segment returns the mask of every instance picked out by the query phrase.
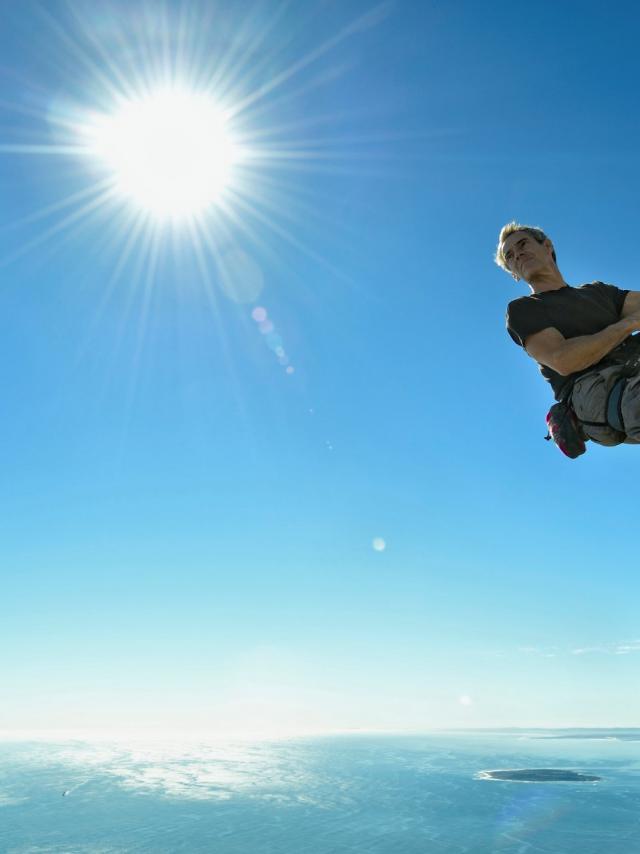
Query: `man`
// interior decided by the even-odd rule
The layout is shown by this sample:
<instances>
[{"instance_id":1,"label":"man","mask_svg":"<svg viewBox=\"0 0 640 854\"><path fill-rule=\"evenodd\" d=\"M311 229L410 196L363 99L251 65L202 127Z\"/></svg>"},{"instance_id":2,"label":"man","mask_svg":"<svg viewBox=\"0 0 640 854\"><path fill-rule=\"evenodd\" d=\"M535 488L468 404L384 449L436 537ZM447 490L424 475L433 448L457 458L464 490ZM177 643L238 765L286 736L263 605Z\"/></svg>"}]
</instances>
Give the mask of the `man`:
<instances>
[{"instance_id":1,"label":"man","mask_svg":"<svg viewBox=\"0 0 640 854\"><path fill-rule=\"evenodd\" d=\"M640 443L640 372L623 381L621 373L632 352L640 353L640 338L629 337L640 328L640 291L629 291L598 282L575 287L566 284L558 267L553 243L541 229L512 222L501 228L495 261L517 281L522 279L528 283L532 294L510 301L507 311L507 329L513 340L537 362L545 379L550 382L557 400L570 400L585 437L603 445L616 445L623 442ZM612 401L614 397L616 417L612 413Z\"/></svg>"}]
</instances>

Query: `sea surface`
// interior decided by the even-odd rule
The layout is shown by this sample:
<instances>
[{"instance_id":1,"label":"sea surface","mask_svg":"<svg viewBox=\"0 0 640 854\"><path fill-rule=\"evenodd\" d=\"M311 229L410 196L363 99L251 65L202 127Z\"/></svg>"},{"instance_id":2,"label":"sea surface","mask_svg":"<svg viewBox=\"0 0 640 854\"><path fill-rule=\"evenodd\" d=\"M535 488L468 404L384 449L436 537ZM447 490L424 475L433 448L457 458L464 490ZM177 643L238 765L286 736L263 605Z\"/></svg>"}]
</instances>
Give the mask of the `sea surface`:
<instances>
[{"instance_id":1,"label":"sea surface","mask_svg":"<svg viewBox=\"0 0 640 854\"><path fill-rule=\"evenodd\" d=\"M242 854L457 854L535 854L640 854L640 730L558 731L457 732L404 736L360 734L266 742L151 743L67 742L0 742L0 851L7 854L115 854L119 852ZM564 769L601 778L598 782L516 782L478 777L483 770Z\"/></svg>"}]
</instances>

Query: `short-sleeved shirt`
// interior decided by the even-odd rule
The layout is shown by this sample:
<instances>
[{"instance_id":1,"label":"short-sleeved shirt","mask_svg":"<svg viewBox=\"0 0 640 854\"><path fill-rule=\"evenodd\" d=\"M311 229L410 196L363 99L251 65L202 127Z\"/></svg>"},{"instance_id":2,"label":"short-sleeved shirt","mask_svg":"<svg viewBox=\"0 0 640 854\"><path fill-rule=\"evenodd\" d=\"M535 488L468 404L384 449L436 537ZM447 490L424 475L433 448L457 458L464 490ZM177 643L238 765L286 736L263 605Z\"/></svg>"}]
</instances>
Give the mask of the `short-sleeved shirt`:
<instances>
[{"instance_id":1,"label":"short-sleeved shirt","mask_svg":"<svg viewBox=\"0 0 640 854\"><path fill-rule=\"evenodd\" d=\"M596 333L620 319L623 305L628 291L600 282L595 282L576 287L566 285L558 289L521 297L509 303L506 316L507 330L517 345L524 347L528 337L547 328L554 327L567 339ZM565 387L586 371L579 371L568 376L562 376L547 366L539 364L541 373L552 386L556 400L560 398Z\"/></svg>"}]
</instances>

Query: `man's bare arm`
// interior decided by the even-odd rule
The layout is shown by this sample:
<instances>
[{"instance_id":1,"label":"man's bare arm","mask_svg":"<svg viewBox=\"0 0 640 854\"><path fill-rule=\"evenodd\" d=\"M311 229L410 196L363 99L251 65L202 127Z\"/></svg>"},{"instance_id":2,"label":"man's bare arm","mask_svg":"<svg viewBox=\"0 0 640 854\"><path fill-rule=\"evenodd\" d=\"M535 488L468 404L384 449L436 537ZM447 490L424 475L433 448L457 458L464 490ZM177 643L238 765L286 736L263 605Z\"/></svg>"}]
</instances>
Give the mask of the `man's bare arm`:
<instances>
[{"instance_id":1,"label":"man's bare arm","mask_svg":"<svg viewBox=\"0 0 640 854\"><path fill-rule=\"evenodd\" d=\"M524 348L536 361L549 367L558 373L565 376L589 367L598 362L633 332L640 330L640 301L638 310L625 316L619 321L594 334L567 339L553 326L527 337Z\"/></svg>"}]
</instances>

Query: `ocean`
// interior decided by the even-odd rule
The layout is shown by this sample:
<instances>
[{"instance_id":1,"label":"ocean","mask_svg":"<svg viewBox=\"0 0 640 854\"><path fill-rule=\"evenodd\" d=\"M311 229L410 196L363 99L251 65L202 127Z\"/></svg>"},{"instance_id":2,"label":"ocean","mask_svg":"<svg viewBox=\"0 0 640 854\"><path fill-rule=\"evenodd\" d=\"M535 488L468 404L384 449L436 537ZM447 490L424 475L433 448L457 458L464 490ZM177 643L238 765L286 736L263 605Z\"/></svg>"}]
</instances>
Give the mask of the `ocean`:
<instances>
[{"instance_id":1,"label":"ocean","mask_svg":"<svg viewBox=\"0 0 640 854\"><path fill-rule=\"evenodd\" d=\"M533 730L456 732L415 735L346 735L263 742L145 742L0 742L0 851L7 854L114 854L122 852L241 854L505 854L640 854L640 730ZM527 782L491 778L480 773L493 770L526 771L535 781L537 769L554 770L554 780ZM561 780L567 770L579 779Z\"/></svg>"}]
</instances>

